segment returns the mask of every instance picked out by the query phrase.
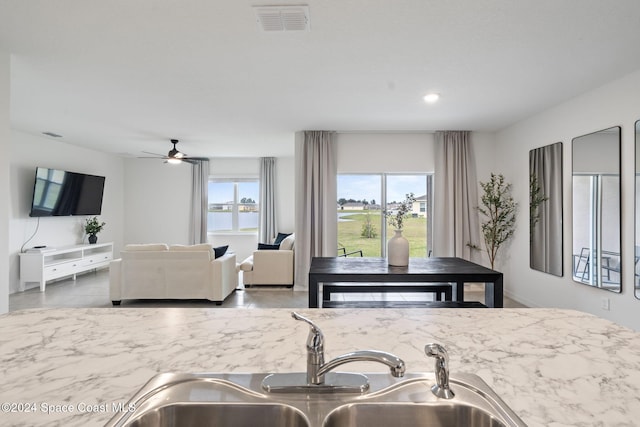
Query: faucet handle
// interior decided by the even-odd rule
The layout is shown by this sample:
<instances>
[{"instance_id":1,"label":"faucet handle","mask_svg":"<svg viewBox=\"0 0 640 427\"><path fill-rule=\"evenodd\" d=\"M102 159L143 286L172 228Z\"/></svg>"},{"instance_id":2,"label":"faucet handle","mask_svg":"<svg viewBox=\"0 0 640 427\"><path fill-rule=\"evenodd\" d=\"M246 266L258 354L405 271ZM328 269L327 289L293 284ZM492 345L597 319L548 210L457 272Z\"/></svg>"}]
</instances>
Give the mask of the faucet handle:
<instances>
[{"instance_id":1,"label":"faucet handle","mask_svg":"<svg viewBox=\"0 0 640 427\"><path fill-rule=\"evenodd\" d=\"M450 399L454 397L454 392L450 389L449 384L448 354L444 347L436 343L430 343L425 346L425 354L430 357L434 357L436 359L435 364L435 370L436 384L432 386L431 390L437 397L441 398Z\"/></svg>"},{"instance_id":2,"label":"faucet handle","mask_svg":"<svg viewBox=\"0 0 640 427\"><path fill-rule=\"evenodd\" d=\"M309 324L313 331L316 332L316 331L321 333L320 328L312 321L306 317L305 317L294 311L290 313L295 320L303 321Z\"/></svg>"},{"instance_id":3,"label":"faucet handle","mask_svg":"<svg viewBox=\"0 0 640 427\"><path fill-rule=\"evenodd\" d=\"M305 322L310 325L310 329L307 341L307 348L316 352L323 352L324 342L324 337L322 332L318 326L314 322L307 318L301 315L294 311L291 314L294 319Z\"/></svg>"}]
</instances>

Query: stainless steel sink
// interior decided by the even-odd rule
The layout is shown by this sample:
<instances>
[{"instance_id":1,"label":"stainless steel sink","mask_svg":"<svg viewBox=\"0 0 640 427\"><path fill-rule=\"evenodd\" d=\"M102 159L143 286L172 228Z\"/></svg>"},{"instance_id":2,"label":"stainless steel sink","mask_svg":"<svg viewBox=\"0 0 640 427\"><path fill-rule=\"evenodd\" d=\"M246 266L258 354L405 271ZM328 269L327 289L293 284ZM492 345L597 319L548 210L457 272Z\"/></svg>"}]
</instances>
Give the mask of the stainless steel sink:
<instances>
[{"instance_id":1,"label":"stainless steel sink","mask_svg":"<svg viewBox=\"0 0 640 427\"><path fill-rule=\"evenodd\" d=\"M396 403L361 403L357 404L344 405L336 409L328 415L323 425L325 427L387 426L440 427L505 427L506 425L495 418L489 413L475 407L463 404L418 404Z\"/></svg>"},{"instance_id":2,"label":"stainless steel sink","mask_svg":"<svg viewBox=\"0 0 640 427\"><path fill-rule=\"evenodd\" d=\"M456 396L451 399L440 399L431 392L431 386L435 381L433 373L407 374L403 379L396 379L387 374L368 374L370 387L367 393L331 393L327 394L305 393L280 394L263 392L261 385L267 374L162 374L155 377L128 402L133 411L117 414L106 426L246 426L303 427L416 426L527 427L524 423L490 388L480 377L470 374L459 374L449 379Z\"/></svg>"},{"instance_id":3,"label":"stainless steel sink","mask_svg":"<svg viewBox=\"0 0 640 427\"><path fill-rule=\"evenodd\" d=\"M146 412L127 425L138 427L165 426L223 426L254 427L258 425L268 427L309 427L309 423L305 416L297 409L288 405L276 404L254 404L211 402L189 402L187 403L177 403L164 406Z\"/></svg>"}]
</instances>

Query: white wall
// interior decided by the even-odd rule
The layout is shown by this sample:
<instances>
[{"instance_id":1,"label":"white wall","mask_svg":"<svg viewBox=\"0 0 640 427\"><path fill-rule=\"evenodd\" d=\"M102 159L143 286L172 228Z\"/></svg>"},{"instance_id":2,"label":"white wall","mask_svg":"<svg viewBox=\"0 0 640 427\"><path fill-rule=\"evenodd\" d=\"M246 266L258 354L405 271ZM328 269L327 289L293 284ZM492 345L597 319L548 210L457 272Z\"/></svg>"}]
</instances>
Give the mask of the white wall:
<instances>
[{"instance_id":1,"label":"white wall","mask_svg":"<svg viewBox=\"0 0 640 427\"><path fill-rule=\"evenodd\" d=\"M101 220L107 224L98 237L101 242L114 241L114 250L118 252L122 243L124 218L123 201L123 163L121 158L100 152L71 145L52 138L36 136L22 132L11 130L11 161L9 169L10 203L9 222L9 253L10 293L17 292L19 284L19 253L23 245L27 248L39 245L58 247L83 243L87 243L83 229L86 216L70 217L44 217L39 219L29 217L36 167L39 166L90 174L105 176L105 184ZM27 288L38 286L34 284L27 284ZM37 233L30 241L29 239L37 229Z\"/></svg>"},{"instance_id":2,"label":"white wall","mask_svg":"<svg viewBox=\"0 0 640 427\"><path fill-rule=\"evenodd\" d=\"M637 314L640 304L634 294L634 193L634 122L640 118L640 75L639 71L580 96L501 131L497 135L496 163L507 179L513 183L514 196L520 205L516 234L506 257L501 260L501 267L505 274L505 285L509 290L510 296L531 306L571 308L595 314L640 331L640 318ZM572 239L571 142L572 138L617 125L622 125L622 221L623 287L622 293L618 294L594 288L574 282L571 277L572 260L571 245ZM563 142L564 214L564 276L560 278L529 269L528 214L528 150L559 141ZM604 299L610 299L610 311L602 310L601 305Z\"/></svg>"},{"instance_id":3,"label":"white wall","mask_svg":"<svg viewBox=\"0 0 640 427\"><path fill-rule=\"evenodd\" d=\"M336 138L337 150L337 173L373 173L388 172L427 173L434 172L435 167L434 156L434 133L339 133ZM486 179L494 169L494 135L489 133L481 133L473 132L470 137L476 159L478 179Z\"/></svg>"},{"instance_id":4,"label":"white wall","mask_svg":"<svg viewBox=\"0 0 640 427\"><path fill-rule=\"evenodd\" d=\"M9 211L11 206L10 199L9 167L11 158L10 141L10 57L8 53L0 51L0 152L5 154L0 157L0 200L9 201L9 203L0 203L0 314L8 312L9 279Z\"/></svg>"},{"instance_id":5,"label":"white wall","mask_svg":"<svg viewBox=\"0 0 640 427\"><path fill-rule=\"evenodd\" d=\"M125 212L124 243L152 243L189 244L189 227L191 191L191 165L186 163L178 164L165 163L160 159L137 159L129 158L124 161L124 198Z\"/></svg>"},{"instance_id":6,"label":"white wall","mask_svg":"<svg viewBox=\"0 0 640 427\"><path fill-rule=\"evenodd\" d=\"M336 138L337 160L337 173L374 173L389 172L426 173L434 171L434 135L430 133L337 133Z\"/></svg>"}]
</instances>

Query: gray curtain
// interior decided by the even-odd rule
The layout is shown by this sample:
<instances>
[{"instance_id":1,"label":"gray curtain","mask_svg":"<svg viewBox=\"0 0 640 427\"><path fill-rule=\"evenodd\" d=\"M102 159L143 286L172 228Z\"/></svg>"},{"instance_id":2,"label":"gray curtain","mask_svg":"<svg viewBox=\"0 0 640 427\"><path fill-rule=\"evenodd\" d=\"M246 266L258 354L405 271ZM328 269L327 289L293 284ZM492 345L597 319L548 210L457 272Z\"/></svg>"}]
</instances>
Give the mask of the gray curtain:
<instances>
[{"instance_id":1,"label":"gray curtain","mask_svg":"<svg viewBox=\"0 0 640 427\"><path fill-rule=\"evenodd\" d=\"M296 177L295 186L296 190L295 231L295 289L300 290L308 289L308 274L312 256L336 256L337 228L337 190L335 141L335 132L325 131L306 131L296 135Z\"/></svg>"},{"instance_id":2,"label":"gray curtain","mask_svg":"<svg viewBox=\"0 0 640 427\"><path fill-rule=\"evenodd\" d=\"M559 276L563 275L563 253L562 196L562 143L557 143L535 149L530 151L529 160L530 174L535 176L542 195L548 199L539 205L537 212L537 221L531 224L530 235L530 264L531 268Z\"/></svg>"},{"instance_id":3,"label":"gray curtain","mask_svg":"<svg viewBox=\"0 0 640 427\"><path fill-rule=\"evenodd\" d=\"M189 239L191 244L207 243L208 239L207 234L208 198L209 160L202 161L192 161L192 186L191 209L190 234Z\"/></svg>"},{"instance_id":4,"label":"gray curtain","mask_svg":"<svg viewBox=\"0 0 640 427\"><path fill-rule=\"evenodd\" d=\"M470 142L470 131L440 131L435 133L435 175L434 256L454 256L473 261L481 258L480 252L469 247L468 243L482 247L480 240L479 223L477 208L478 204L476 169Z\"/></svg>"},{"instance_id":5,"label":"gray curtain","mask_svg":"<svg viewBox=\"0 0 640 427\"><path fill-rule=\"evenodd\" d=\"M272 243L277 233L276 200L276 159L272 157L264 157L260 159L260 195L259 238L259 242L266 243Z\"/></svg>"}]
</instances>

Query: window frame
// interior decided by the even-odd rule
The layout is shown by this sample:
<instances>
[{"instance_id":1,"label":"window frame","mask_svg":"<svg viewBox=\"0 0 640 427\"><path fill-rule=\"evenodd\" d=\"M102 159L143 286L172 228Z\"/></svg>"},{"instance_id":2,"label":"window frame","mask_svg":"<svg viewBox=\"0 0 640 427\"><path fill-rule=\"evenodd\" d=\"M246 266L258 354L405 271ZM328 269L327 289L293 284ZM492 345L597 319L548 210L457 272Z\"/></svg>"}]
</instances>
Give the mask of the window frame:
<instances>
[{"instance_id":1,"label":"window frame","mask_svg":"<svg viewBox=\"0 0 640 427\"><path fill-rule=\"evenodd\" d=\"M259 229L259 218L256 230L246 231L239 229L239 218L240 206L246 205L246 203L240 203L239 186L242 183L256 183L258 186L258 194L260 190L260 181L259 177L220 177L210 176L207 183L229 183L233 184L233 203L231 204L232 224L231 230L210 230L208 225L207 235L258 235ZM258 196L258 200L256 204L258 215L261 209L261 203ZM209 207L207 207L207 216L209 213Z\"/></svg>"}]
</instances>

